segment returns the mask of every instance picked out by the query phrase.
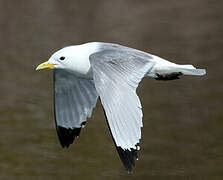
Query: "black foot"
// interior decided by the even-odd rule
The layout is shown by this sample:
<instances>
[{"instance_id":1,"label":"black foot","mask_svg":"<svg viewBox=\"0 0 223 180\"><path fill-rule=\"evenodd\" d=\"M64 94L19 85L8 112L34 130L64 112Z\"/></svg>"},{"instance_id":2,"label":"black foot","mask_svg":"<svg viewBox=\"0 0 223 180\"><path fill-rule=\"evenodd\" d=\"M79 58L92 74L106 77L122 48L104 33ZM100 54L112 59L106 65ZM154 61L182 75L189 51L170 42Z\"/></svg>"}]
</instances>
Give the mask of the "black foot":
<instances>
[{"instance_id":1,"label":"black foot","mask_svg":"<svg viewBox=\"0 0 223 180\"><path fill-rule=\"evenodd\" d=\"M163 74L161 75L157 73L156 76L157 74L157 78L154 79L159 80L172 80L179 79L179 76L183 74L180 72L173 72L175 73L167 74Z\"/></svg>"}]
</instances>

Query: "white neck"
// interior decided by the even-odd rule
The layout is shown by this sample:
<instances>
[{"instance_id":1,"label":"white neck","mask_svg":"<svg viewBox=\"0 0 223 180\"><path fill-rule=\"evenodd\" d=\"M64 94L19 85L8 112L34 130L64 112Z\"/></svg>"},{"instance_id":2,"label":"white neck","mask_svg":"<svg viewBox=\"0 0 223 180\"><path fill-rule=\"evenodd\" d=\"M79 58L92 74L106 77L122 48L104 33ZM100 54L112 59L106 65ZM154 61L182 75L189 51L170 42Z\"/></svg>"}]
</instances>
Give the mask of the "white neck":
<instances>
[{"instance_id":1,"label":"white neck","mask_svg":"<svg viewBox=\"0 0 223 180\"><path fill-rule=\"evenodd\" d=\"M89 56L92 54L97 52L99 48L99 44L96 42L92 42L88 43L80 45L72 46L64 48L64 50L71 51L72 55L74 56L75 62L76 63L71 63L70 66L69 71L71 71L76 75L83 78L92 79L93 77L90 63Z\"/></svg>"}]
</instances>

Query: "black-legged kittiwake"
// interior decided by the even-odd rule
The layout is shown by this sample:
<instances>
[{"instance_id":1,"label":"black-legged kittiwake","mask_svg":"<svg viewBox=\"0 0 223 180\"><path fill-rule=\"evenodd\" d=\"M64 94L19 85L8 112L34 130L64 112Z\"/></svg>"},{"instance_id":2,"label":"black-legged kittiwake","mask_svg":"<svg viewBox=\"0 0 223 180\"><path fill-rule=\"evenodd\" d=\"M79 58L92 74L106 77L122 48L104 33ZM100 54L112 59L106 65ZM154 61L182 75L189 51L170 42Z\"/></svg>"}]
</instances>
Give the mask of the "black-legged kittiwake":
<instances>
[{"instance_id":1,"label":"black-legged kittiwake","mask_svg":"<svg viewBox=\"0 0 223 180\"><path fill-rule=\"evenodd\" d=\"M49 68L53 69L54 79L54 107L57 133L62 147L68 147L80 133L81 128L85 126L86 118L91 116L93 110L99 97L104 110L109 128L118 153L127 171L131 171L135 164L135 160L138 159L137 152L139 149L139 142L141 138L142 116L142 107L139 98L136 93L136 88L143 77L151 77L160 80L169 80L178 79L182 75L194 75L201 76L206 74L205 69L197 69L191 65L180 65L170 62L159 57L142 51L116 44L97 42L91 42L85 44L66 47L54 53L47 62L40 64L35 70Z\"/></svg>"}]
</instances>

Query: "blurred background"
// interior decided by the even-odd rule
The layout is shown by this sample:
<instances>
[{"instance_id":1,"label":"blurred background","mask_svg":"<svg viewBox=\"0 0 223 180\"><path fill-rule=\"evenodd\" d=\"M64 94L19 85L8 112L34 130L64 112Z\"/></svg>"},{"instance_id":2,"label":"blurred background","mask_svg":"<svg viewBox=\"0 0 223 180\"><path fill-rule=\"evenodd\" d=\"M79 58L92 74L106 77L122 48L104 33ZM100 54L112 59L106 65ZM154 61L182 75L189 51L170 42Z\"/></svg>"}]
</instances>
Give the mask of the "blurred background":
<instances>
[{"instance_id":1,"label":"blurred background","mask_svg":"<svg viewBox=\"0 0 223 180\"><path fill-rule=\"evenodd\" d=\"M173 180L186 179L223 179L223 113L222 109L223 89L222 61L223 53L223 2L218 0L196 0L192 1L174 0L165 1L157 0L121 0L113 0L109 1L99 0L89 1L81 0L66 1L52 0L34 0L24 1L0 0L0 51L1 55L0 70L0 179L8 180L15 179L53 180L70 179L122 179L138 180L147 179L169 179ZM82 130L80 138L68 149L61 149L56 133L53 114L53 105L52 72L48 70L39 72L35 71L36 66L49 58L52 53L65 46L84 43L90 41L98 41L118 43L158 55L166 59L179 64L192 64L197 67L207 69L207 75L203 77L182 77L181 80L163 82L148 78L143 80L138 89L138 93L142 102L144 115L142 133L141 148L136 166L132 174L127 174L118 156L109 133L100 103L98 103L91 119L88 120L86 128Z\"/></svg>"}]
</instances>

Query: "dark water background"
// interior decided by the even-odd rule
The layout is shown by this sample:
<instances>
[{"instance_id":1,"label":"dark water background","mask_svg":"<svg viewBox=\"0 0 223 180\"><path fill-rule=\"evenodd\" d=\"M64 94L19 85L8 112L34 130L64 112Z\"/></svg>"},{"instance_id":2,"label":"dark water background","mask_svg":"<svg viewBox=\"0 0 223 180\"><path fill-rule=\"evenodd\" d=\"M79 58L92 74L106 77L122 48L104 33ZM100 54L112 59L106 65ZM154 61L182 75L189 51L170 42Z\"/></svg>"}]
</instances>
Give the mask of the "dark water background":
<instances>
[{"instance_id":1,"label":"dark water background","mask_svg":"<svg viewBox=\"0 0 223 180\"><path fill-rule=\"evenodd\" d=\"M69 1L49 0L34 0L24 1L0 0L0 84L0 180L41 180L96 179L124 179L135 180L150 179L154 180L163 179L177 180L182 179L200 179L219 180L223 179L223 74L223 24L223 0L196 0L192 1L174 0L163 1L159 0L113 0L109 1L101 0L90 1L78 0ZM48 59L55 50L67 45L84 43L89 41L96 41L115 42L146 51L180 64L192 64L198 67L206 68L208 73L206 77L185 77L177 81L162 82L151 79L144 79L137 90L142 102L144 114L140 156L133 173L128 175L124 169L113 145L100 104L98 103L92 118L88 120L87 127L82 130L80 138L68 149L61 149L56 134L53 116L52 93L52 73L48 71L35 72L35 67L40 63Z\"/></svg>"}]
</instances>

